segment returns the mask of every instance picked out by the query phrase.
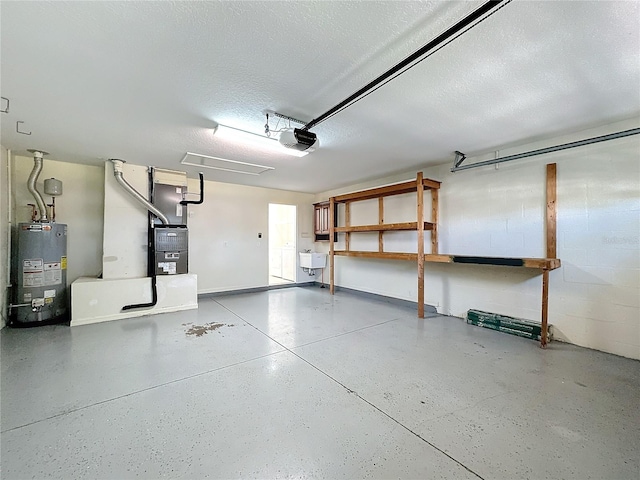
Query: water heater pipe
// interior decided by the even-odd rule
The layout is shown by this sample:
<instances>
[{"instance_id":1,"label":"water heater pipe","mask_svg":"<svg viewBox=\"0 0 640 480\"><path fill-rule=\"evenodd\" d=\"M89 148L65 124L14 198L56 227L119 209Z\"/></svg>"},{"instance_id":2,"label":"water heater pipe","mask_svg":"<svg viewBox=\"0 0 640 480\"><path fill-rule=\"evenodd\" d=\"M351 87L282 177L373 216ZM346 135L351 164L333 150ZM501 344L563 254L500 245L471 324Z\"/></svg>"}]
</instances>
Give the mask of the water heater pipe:
<instances>
[{"instance_id":1,"label":"water heater pipe","mask_svg":"<svg viewBox=\"0 0 640 480\"><path fill-rule=\"evenodd\" d=\"M48 222L46 205L41 195L36 188L36 182L42 170L43 162L43 156L49 153L30 149L29 152L33 154L34 158L34 166L28 179L27 186L29 191L35 199L40 213L40 222Z\"/></svg>"},{"instance_id":2,"label":"water heater pipe","mask_svg":"<svg viewBox=\"0 0 640 480\"><path fill-rule=\"evenodd\" d=\"M6 220L8 220L7 237L7 256L6 285L12 287L11 276L12 261L11 250L12 246L11 237L14 222L13 217L13 209L12 178L12 152L9 148L7 151L7 163L6 168L7 174L6 181L6 197L8 209L7 210L7 216ZM3 190L5 185L2 185ZM3 315L6 312L2 312ZM8 320L8 316L7 318L4 320Z\"/></svg>"},{"instance_id":3,"label":"water heater pipe","mask_svg":"<svg viewBox=\"0 0 640 480\"><path fill-rule=\"evenodd\" d=\"M169 222L166 216L152 204L125 180L123 176L123 168L124 161L119 159L109 159L113 163L114 171L114 175L118 183L134 198L161 221L164 225L168 225Z\"/></svg>"}]
</instances>

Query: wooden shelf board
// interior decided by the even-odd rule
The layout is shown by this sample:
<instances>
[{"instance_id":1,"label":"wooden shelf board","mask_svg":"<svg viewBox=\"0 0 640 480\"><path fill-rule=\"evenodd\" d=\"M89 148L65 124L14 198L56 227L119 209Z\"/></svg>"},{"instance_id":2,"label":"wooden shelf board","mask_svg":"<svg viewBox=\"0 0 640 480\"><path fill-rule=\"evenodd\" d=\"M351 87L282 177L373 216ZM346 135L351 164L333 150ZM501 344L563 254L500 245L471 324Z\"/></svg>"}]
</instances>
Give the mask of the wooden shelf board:
<instances>
[{"instance_id":1,"label":"wooden shelf board","mask_svg":"<svg viewBox=\"0 0 640 480\"><path fill-rule=\"evenodd\" d=\"M425 263L453 263L483 265L502 266L509 266L547 270L552 270L558 268L561 263L559 259L535 258L501 257L486 257L433 254L425 254ZM335 251L334 254L338 256L348 256L366 258L374 258L398 260L413 261L417 261L418 257L417 253L389 252L363 251Z\"/></svg>"},{"instance_id":2,"label":"wooden shelf board","mask_svg":"<svg viewBox=\"0 0 640 480\"><path fill-rule=\"evenodd\" d=\"M417 230L417 222L407 222L403 223L395 223L371 225L350 226L338 227L334 228L336 232L370 232L393 231L413 231ZM434 228L434 224L428 222L424 222L424 230L431 230Z\"/></svg>"},{"instance_id":3,"label":"wooden shelf board","mask_svg":"<svg viewBox=\"0 0 640 480\"><path fill-rule=\"evenodd\" d=\"M417 191L417 181L410 181L401 183L385 186L367 190L339 195L334 197L334 201L337 203L342 203L352 201L359 201L394 195L409 193ZM440 188L440 182L429 179L423 179L423 187L428 189L433 188Z\"/></svg>"},{"instance_id":4,"label":"wooden shelf board","mask_svg":"<svg viewBox=\"0 0 640 480\"><path fill-rule=\"evenodd\" d=\"M441 182L426 178L423 179L423 184L426 189L439 189L441 184Z\"/></svg>"},{"instance_id":5,"label":"wooden shelf board","mask_svg":"<svg viewBox=\"0 0 640 480\"><path fill-rule=\"evenodd\" d=\"M561 263L559 259L541 258L496 257L471 256L432 254L425 254L425 262L442 263L454 263L484 265L505 266L511 266L529 268L552 270L558 268Z\"/></svg>"},{"instance_id":6,"label":"wooden shelf board","mask_svg":"<svg viewBox=\"0 0 640 480\"><path fill-rule=\"evenodd\" d=\"M338 256L348 256L366 258L372 258L387 259L396 260L417 261L417 254L413 253L385 252L369 251L334 251L334 254Z\"/></svg>"}]
</instances>

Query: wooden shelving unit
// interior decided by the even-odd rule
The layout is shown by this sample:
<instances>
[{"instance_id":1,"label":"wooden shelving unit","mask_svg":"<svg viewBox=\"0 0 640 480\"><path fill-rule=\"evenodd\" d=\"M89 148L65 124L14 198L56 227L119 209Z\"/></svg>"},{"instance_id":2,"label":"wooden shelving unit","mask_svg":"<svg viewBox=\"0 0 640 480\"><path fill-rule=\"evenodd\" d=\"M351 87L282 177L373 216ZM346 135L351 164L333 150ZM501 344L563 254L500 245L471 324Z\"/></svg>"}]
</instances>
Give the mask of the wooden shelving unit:
<instances>
[{"instance_id":1,"label":"wooden shelving unit","mask_svg":"<svg viewBox=\"0 0 640 480\"><path fill-rule=\"evenodd\" d=\"M384 231L410 231L417 230L417 222L406 222L404 223L400 223L384 224L338 227L335 228L335 232L361 232ZM432 230L435 228L435 224L428 222L424 222L424 230Z\"/></svg>"},{"instance_id":2,"label":"wooden shelving unit","mask_svg":"<svg viewBox=\"0 0 640 480\"><path fill-rule=\"evenodd\" d=\"M424 263L452 263L520 267L540 270L543 276L542 289L542 327L541 346L545 348L547 340L549 271L560 267L560 260L556 258L556 164L549 164L547 168L547 189L546 248L547 258L490 257L443 254L438 254L438 193L441 182L423 178L422 172L418 172L416 180L332 197L329 201L330 281L330 293L334 295L335 287L335 256L345 256L410 261L417 262L418 278L418 318L424 318ZM416 222L384 223L384 197L416 192ZM391 252L384 251L384 241L383 234L388 231L417 231L417 253ZM350 203L359 201L369 200L378 198L378 224L368 225L351 225ZM350 234L360 232L379 232L378 243L378 251L354 251L350 249ZM335 221L336 204L345 203L345 225L337 227ZM424 221L424 200L425 190L430 191L432 208L430 213L431 221ZM345 233L345 250L335 250L336 233ZM426 254L424 250L424 231L431 231L431 254Z\"/></svg>"},{"instance_id":3,"label":"wooden shelving unit","mask_svg":"<svg viewBox=\"0 0 640 480\"><path fill-rule=\"evenodd\" d=\"M422 172L418 172L416 180L333 197L329 199L330 225L334 225L335 204L345 203L345 226L339 227L332 227L330 231L330 291L332 295L335 291L334 278L334 259L336 255L346 256L416 261L418 265L418 316L424 319L424 264L425 260L424 243L424 231L432 231L432 253L437 253L437 210L439 182L423 178ZM383 197L403 194L416 192L417 196L416 222L392 223L384 224L384 208ZM383 234L387 231L418 231L418 253L385 252ZM379 224L351 226L350 203L359 201L369 200L378 198ZM358 232L379 232L377 252L350 251L350 234ZM433 207L431 222L424 221L424 190L431 190ZM345 251L335 251L334 232L345 233Z\"/></svg>"}]
</instances>

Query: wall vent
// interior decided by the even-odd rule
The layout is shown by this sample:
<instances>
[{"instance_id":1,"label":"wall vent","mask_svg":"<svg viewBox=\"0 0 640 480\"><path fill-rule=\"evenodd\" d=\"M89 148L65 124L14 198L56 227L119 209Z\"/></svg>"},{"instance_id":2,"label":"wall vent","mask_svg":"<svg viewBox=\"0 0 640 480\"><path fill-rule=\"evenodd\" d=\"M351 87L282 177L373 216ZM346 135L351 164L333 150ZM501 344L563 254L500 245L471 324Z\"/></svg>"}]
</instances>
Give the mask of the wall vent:
<instances>
[{"instance_id":1,"label":"wall vent","mask_svg":"<svg viewBox=\"0 0 640 480\"><path fill-rule=\"evenodd\" d=\"M258 175L276 169L273 167L226 159L218 157L195 153L187 152L180 163L186 165L213 169L223 171L251 175Z\"/></svg>"}]
</instances>

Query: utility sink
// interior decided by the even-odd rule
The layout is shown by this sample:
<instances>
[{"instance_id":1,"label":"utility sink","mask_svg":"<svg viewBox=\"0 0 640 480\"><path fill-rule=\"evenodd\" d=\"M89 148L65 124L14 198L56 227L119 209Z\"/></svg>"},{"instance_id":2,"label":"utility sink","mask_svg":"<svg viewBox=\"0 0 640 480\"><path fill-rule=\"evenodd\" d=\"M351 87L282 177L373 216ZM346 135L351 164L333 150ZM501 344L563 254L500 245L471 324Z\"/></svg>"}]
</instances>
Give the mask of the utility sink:
<instances>
[{"instance_id":1,"label":"utility sink","mask_svg":"<svg viewBox=\"0 0 640 480\"><path fill-rule=\"evenodd\" d=\"M327 255L324 253L311 253L299 252L300 263L300 267L305 268L313 269L318 268L325 268L326 264L326 259Z\"/></svg>"}]
</instances>

